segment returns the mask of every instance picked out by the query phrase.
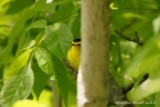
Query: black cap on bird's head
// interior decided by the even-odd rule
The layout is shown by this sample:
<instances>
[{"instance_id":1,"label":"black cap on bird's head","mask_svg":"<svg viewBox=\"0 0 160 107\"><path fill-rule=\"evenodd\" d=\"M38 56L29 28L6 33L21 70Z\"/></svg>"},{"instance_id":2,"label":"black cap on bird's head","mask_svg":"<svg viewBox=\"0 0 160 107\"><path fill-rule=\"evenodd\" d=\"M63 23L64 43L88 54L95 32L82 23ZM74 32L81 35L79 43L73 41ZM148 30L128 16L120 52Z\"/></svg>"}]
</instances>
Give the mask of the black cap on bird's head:
<instances>
[{"instance_id":1,"label":"black cap on bird's head","mask_svg":"<svg viewBox=\"0 0 160 107\"><path fill-rule=\"evenodd\" d=\"M80 46L81 39L79 38L75 39L74 39L72 43L72 46Z\"/></svg>"},{"instance_id":2,"label":"black cap on bird's head","mask_svg":"<svg viewBox=\"0 0 160 107\"><path fill-rule=\"evenodd\" d=\"M80 42L82 40L79 38L75 39L74 38L73 42Z\"/></svg>"}]
</instances>

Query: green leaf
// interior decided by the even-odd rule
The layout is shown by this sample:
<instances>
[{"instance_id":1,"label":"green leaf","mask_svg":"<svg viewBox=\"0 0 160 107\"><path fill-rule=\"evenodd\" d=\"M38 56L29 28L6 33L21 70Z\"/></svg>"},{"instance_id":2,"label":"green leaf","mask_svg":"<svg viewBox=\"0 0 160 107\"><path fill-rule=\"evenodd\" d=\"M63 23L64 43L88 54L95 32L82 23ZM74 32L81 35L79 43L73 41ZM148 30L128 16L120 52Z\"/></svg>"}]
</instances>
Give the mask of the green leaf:
<instances>
[{"instance_id":1,"label":"green leaf","mask_svg":"<svg viewBox=\"0 0 160 107\"><path fill-rule=\"evenodd\" d=\"M5 81L5 83L1 91L0 96L0 104L4 106L2 107L11 107L11 106L14 102L18 100L27 98L31 92L34 80L34 77L33 72L31 68L31 64L27 64L26 66L22 68L18 74L12 76L9 80Z\"/></svg>"},{"instance_id":2,"label":"green leaf","mask_svg":"<svg viewBox=\"0 0 160 107\"><path fill-rule=\"evenodd\" d=\"M62 22L68 22L68 20L70 17L73 11L74 6L72 2L70 1L72 0L64 0L66 1L62 0L62 3L57 3L56 7L55 8L56 12L53 13L51 19L52 23L60 22L64 21ZM58 0L57 2L59 2ZM56 4L56 1L55 2ZM59 8L56 8L57 7Z\"/></svg>"},{"instance_id":3,"label":"green leaf","mask_svg":"<svg viewBox=\"0 0 160 107\"><path fill-rule=\"evenodd\" d=\"M127 93L127 98L132 101L137 101L142 99L150 95L160 92L160 88L159 85L156 85L160 83L160 79L159 78L157 79L148 79L140 85L134 88L130 91Z\"/></svg>"},{"instance_id":4,"label":"green leaf","mask_svg":"<svg viewBox=\"0 0 160 107\"><path fill-rule=\"evenodd\" d=\"M35 51L35 57L36 59L38 64L42 71L49 75L54 75L54 71L55 72L53 67L53 63L51 53L46 49L41 47L37 47Z\"/></svg>"},{"instance_id":5,"label":"green leaf","mask_svg":"<svg viewBox=\"0 0 160 107\"><path fill-rule=\"evenodd\" d=\"M57 57L60 59L65 58L66 58L66 55L68 50L71 45L71 43L73 39L72 33L71 32L67 25L62 23L57 23L55 24L47 27L47 28L45 32L44 42L45 42L47 49Z\"/></svg>"},{"instance_id":6,"label":"green leaf","mask_svg":"<svg viewBox=\"0 0 160 107\"><path fill-rule=\"evenodd\" d=\"M156 34L160 33L160 16L159 16L155 19L154 19L153 23L154 33Z\"/></svg>"},{"instance_id":7,"label":"green leaf","mask_svg":"<svg viewBox=\"0 0 160 107\"><path fill-rule=\"evenodd\" d=\"M43 20L38 20L32 23L31 24L27 29L28 30L34 28L45 28L47 25L47 21L42 19Z\"/></svg>"},{"instance_id":8,"label":"green leaf","mask_svg":"<svg viewBox=\"0 0 160 107\"><path fill-rule=\"evenodd\" d=\"M73 34L74 38L80 38L80 5L79 4L75 4L74 7L72 14L70 17L70 19L68 25L70 28Z\"/></svg>"},{"instance_id":9,"label":"green leaf","mask_svg":"<svg viewBox=\"0 0 160 107\"><path fill-rule=\"evenodd\" d=\"M23 49L26 39L26 36L27 32L25 31L21 34L21 38L19 40L18 45L16 51L16 55L15 56L19 55Z\"/></svg>"},{"instance_id":10,"label":"green leaf","mask_svg":"<svg viewBox=\"0 0 160 107\"><path fill-rule=\"evenodd\" d=\"M30 6L33 4L33 1L29 0L21 1L23 0L10 0L10 4L9 2L10 5L6 13L9 14L13 14L17 13ZM16 8L15 9L15 7L16 7Z\"/></svg>"},{"instance_id":11,"label":"green leaf","mask_svg":"<svg viewBox=\"0 0 160 107\"><path fill-rule=\"evenodd\" d=\"M40 43L42 38L44 34L44 30L43 29L39 29L38 32L38 34L33 34L35 33L31 34L33 33L28 33L27 36L26 34L24 38L23 35L22 36L23 38L21 38L19 44L19 48L17 49L22 50L24 50L34 47Z\"/></svg>"},{"instance_id":12,"label":"green leaf","mask_svg":"<svg viewBox=\"0 0 160 107\"><path fill-rule=\"evenodd\" d=\"M160 64L159 60L160 58L160 37L158 36L153 37L150 41L149 41L141 52L136 56L132 62L132 63L128 68L127 73L126 71L125 77L126 81L135 80L138 78L141 78L145 73L149 73L150 77L153 78L159 76L160 78L160 72L159 68Z\"/></svg>"},{"instance_id":13,"label":"green leaf","mask_svg":"<svg viewBox=\"0 0 160 107\"><path fill-rule=\"evenodd\" d=\"M3 84L3 80L2 82L3 78L3 71L4 67L0 64L0 91L1 91Z\"/></svg>"},{"instance_id":14,"label":"green leaf","mask_svg":"<svg viewBox=\"0 0 160 107\"><path fill-rule=\"evenodd\" d=\"M3 62L6 61L8 60L6 60L11 53L11 51L18 37L21 37L22 33L23 35L24 28L26 21L35 15L35 11L32 9L28 9L22 12L24 13L22 14L20 19L19 19L15 25L12 30L9 38L8 43L4 52L0 54L0 58ZM2 56L4 57L1 57Z\"/></svg>"},{"instance_id":15,"label":"green leaf","mask_svg":"<svg viewBox=\"0 0 160 107\"><path fill-rule=\"evenodd\" d=\"M155 101L156 103L155 102L155 107L159 107L160 103L160 93L157 93L155 96Z\"/></svg>"},{"instance_id":16,"label":"green leaf","mask_svg":"<svg viewBox=\"0 0 160 107\"><path fill-rule=\"evenodd\" d=\"M117 37L115 35L111 35L110 42L110 60L113 65L118 67L119 65L120 67L119 63L121 58L120 53L120 44Z\"/></svg>"},{"instance_id":17,"label":"green leaf","mask_svg":"<svg viewBox=\"0 0 160 107\"><path fill-rule=\"evenodd\" d=\"M20 72L20 68L21 70L25 65L26 67L26 63L27 64L30 57L31 53L33 50L34 49L28 49L25 51L14 60L11 64L8 70L7 75L9 77L13 75L14 74L16 74Z\"/></svg>"},{"instance_id":18,"label":"green leaf","mask_svg":"<svg viewBox=\"0 0 160 107\"><path fill-rule=\"evenodd\" d=\"M68 99L68 87L69 89L68 84L67 72L68 72L65 66L62 61L61 62L58 58L53 55L52 57L53 61L53 65L54 67L56 80L58 84L58 87L60 91L61 95L63 98L66 105L67 105Z\"/></svg>"},{"instance_id":19,"label":"green leaf","mask_svg":"<svg viewBox=\"0 0 160 107\"><path fill-rule=\"evenodd\" d=\"M6 46L7 45L8 37L1 34L0 37L0 46Z\"/></svg>"},{"instance_id":20,"label":"green leaf","mask_svg":"<svg viewBox=\"0 0 160 107\"><path fill-rule=\"evenodd\" d=\"M62 21L69 17L72 11L73 6L72 1L73 0L54 0L53 2L49 3L47 2L49 1L43 0L39 0L39 1L35 3L35 5L34 9L42 14L46 17L46 15L48 19L53 23L54 23L58 21ZM62 14L65 12L69 12L69 14ZM46 14L47 12L47 16Z\"/></svg>"},{"instance_id":21,"label":"green leaf","mask_svg":"<svg viewBox=\"0 0 160 107\"><path fill-rule=\"evenodd\" d=\"M76 88L77 84L77 79L75 75L73 77L73 74L72 74L67 71L68 75L68 103L67 101L68 105L73 106L71 105L75 106L77 102L76 100L77 94L77 86Z\"/></svg>"},{"instance_id":22,"label":"green leaf","mask_svg":"<svg viewBox=\"0 0 160 107\"><path fill-rule=\"evenodd\" d=\"M36 95L37 99L39 99L39 97L44 88L46 84L49 79L49 76L42 71L39 67L36 61L32 61L32 69L34 73L34 83L33 88L34 92Z\"/></svg>"},{"instance_id":23,"label":"green leaf","mask_svg":"<svg viewBox=\"0 0 160 107\"><path fill-rule=\"evenodd\" d=\"M160 62L160 43L160 38L159 36L155 36L149 41L141 52L136 56L131 65L128 69L125 75L125 78L127 82L131 82L131 80L135 82L136 81L140 79L145 73L149 73L149 78L141 84L132 89L129 93L128 91L127 97L130 99L128 100L140 100L150 95L154 94L158 92L160 92L160 87L156 84L159 84L160 80L159 78L160 76L160 68L159 70Z\"/></svg>"}]
</instances>

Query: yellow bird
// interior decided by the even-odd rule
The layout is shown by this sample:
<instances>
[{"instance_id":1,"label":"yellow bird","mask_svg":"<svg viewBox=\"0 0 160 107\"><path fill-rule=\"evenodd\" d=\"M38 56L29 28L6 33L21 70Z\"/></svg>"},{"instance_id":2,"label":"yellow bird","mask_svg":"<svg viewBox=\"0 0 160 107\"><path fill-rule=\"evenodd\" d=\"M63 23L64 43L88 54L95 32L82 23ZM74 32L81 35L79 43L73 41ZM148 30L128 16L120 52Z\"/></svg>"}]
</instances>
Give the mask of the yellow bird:
<instances>
[{"instance_id":1,"label":"yellow bird","mask_svg":"<svg viewBox=\"0 0 160 107\"><path fill-rule=\"evenodd\" d=\"M80 59L80 50L81 52L80 47L80 41L82 40L78 39L74 39L72 43L72 45L70 49L68 50L67 57L71 66L76 70L78 70Z\"/></svg>"}]
</instances>

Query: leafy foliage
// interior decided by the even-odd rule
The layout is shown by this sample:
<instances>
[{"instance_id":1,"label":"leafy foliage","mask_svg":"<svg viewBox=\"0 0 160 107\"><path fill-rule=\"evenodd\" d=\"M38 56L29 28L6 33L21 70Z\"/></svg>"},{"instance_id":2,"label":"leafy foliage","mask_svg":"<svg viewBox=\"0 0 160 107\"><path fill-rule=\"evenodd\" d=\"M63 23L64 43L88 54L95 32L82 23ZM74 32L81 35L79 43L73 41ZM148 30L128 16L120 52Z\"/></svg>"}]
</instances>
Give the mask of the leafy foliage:
<instances>
[{"instance_id":1,"label":"leafy foliage","mask_svg":"<svg viewBox=\"0 0 160 107\"><path fill-rule=\"evenodd\" d=\"M31 66L29 63L28 65L20 70L20 73L16 74L18 75L13 75L11 78L6 81L4 86L3 87L1 91L1 102L0 102L3 107L8 107L12 105L15 101L22 99L27 98L30 93L32 89L34 78L33 73L31 67Z\"/></svg>"},{"instance_id":2,"label":"leafy foliage","mask_svg":"<svg viewBox=\"0 0 160 107\"><path fill-rule=\"evenodd\" d=\"M121 1L114 0L111 9L112 7L111 15L112 25L111 29L113 36L111 36L111 72L112 74L115 78L117 82L123 86L127 86L127 84L132 84L133 82L134 86L127 94L127 98L131 101L135 101L150 102L152 103L138 105L137 103L137 106L153 106L154 104L159 102L157 98L155 100L154 95L160 91L158 87L159 77L159 56L160 58L159 51L160 49L158 44L159 44L159 33L158 17L159 17L156 11L159 11L157 2L155 1L143 0L140 2L136 0L136 1L130 0L132 1L127 1L119 0ZM115 30L120 30L120 32L126 35L131 38L136 38L134 31L138 32L138 38L136 39L140 39L144 44L143 46L139 46L139 45L133 42L128 41L127 39L125 40L119 36L119 38L115 38ZM145 73L149 73L149 77L140 84L140 82L142 78ZM116 46L120 48L121 49L115 49L112 47ZM118 46L118 42L116 40L120 41Z\"/></svg>"},{"instance_id":3,"label":"leafy foliage","mask_svg":"<svg viewBox=\"0 0 160 107\"><path fill-rule=\"evenodd\" d=\"M49 75L48 75L40 69L40 68L35 60L33 60L32 63L32 67L34 74L34 82L33 89L37 98L39 98L41 93L45 87L46 84L49 79Z\"/></svg>"},{"instance_id":4,"label":"leafy foliage","mask_svg":"<svg viewBox=\"0 0 160 107\"><path fill-rule=\"evenodd\" d=\"M6 20L12 22L11 30L8 30L9 34L4 34L3 27L1 32L5 35L1 36L5 38L0 40L7 43L2 44L0 48L2 52L0 56L1 64L2 64L1 69L1 73L4 72L4 77L1 77L1 79L8 79L4 82L1 93L1 103L4 107L11 106L15 101L27 98L31 92L31 89L33 89L36 96L39 98L41 91L47 86L49 78L53 78L57 82L61 96L62 96L66 105L67 105L69 92L68 84L73 84L68 82L74 80L68 77L70 74L65 66L62 61L62 59L66 59L66 54L68 50L71 45L73 38L70 28L67 24L69 19L66 20L65 23L59 23L67 18L66 17L70 18L74 7L75 6L72 1L55 1L47 5L45 0L41 0L37 2L35 2L28 0L24 6L24 2L19 1L15 0L10 2L9 8L5 10L4 15L10 15L12 20ZM29 78L26 77L28 73L26 75L26 71L31 72ZM30 69L32 70L27 70L28 64L30 61ZM13 8L16 6L22 4L20 8ZM2 6L6 4L7 2L3 1ZM4 41L4 39L8 37L8 41ZM47 14L53 15L51 17L46 15ZM69 9L70 13L69 15L67 9ZM13 97L12 92L16 94ZM67 14L63 14L65 10ZM13 17L17 17L16 21ZM17 90L19 92L13 92ZM18 89L16 88L19 84ZM32 76L34 72L34 77ZM70 8L71 5L73 8ZM21 15L21 17L18 16Z\"/></svg>"},{"instance_id":5,"label":"leafy foliage","mask_svg":"<svg viewBox=\"0 0 160 107\"><path fill-rule=\"evenodd\" d=\"M62 60L67 60L66 56L67 52L71 45L72 40L75 38L80 38L80 19L81 13L80 9L81 1L77 0L54 0L51 2L44 0L27 0L23 1L19 0L1 0L0 5L0 82L0 103L2 107L10 107L18 100L29 99L31 95L36 96L37 100L41 96L41 92L45 89L50 90L54 88L50 84L51 79L55 81L58 91L63 100L63 106L74 107L76 106L76 77L73 76L66 67ZM120 87L124 87L132 83L134 84L133 88L126 94L129 101L152 101L157 103L149 105L150 106L158 106L160 102L159 97L160 87L159 89L160 65L160 37L159 39L160 31L159 0L112 0L110 6L110 49L110 72ZM144 46L139 46L136 42L128 41L127 39L123 38L115 32L117 30L132 40L133 38L143 42ZM149 77L143 83L139 84L142 78L145 73L149 73ZM137 103L136 107L149 106L147 104L139 105ZM58 96L54 96L55 99ZM137 36L135 33L136 30Z\"/></svg>"},{"instance_id":6,"label":"leafy foliage","mask_svg":"<svg viewBox=\"0 0 160 107\"><path fill-rule=\"evenodd\" d=\"M47 27L45 33L46 35L44 37L44 42L48 50L58 58L60 59L62 58L66 58L67 51L71 45L71 43L73 39L72 34L70 30L65 24L57 23L55 24Z\"/></svg>"}]
</instances>

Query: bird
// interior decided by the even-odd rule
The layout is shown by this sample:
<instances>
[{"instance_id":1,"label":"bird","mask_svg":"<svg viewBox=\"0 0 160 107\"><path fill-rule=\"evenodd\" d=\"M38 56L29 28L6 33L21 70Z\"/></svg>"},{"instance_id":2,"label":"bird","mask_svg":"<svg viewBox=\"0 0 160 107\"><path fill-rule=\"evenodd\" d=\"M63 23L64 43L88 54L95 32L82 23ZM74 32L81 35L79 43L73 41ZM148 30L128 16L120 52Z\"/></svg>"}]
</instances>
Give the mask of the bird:
<instances>
[{"instance_id":1,"label":"bird","mask_svg":"<svg viewBox=\"0 0 160 107\"><path fill-rule=\"evenodd\" d=\"M69 49L67 55L67 56L69 63L71 66L72 67L77 71L78 71L80 60L80 56L81 48L80 47L81 43L81 39L80 38L76 38L78 39L74 39L72 42L72 45Z\"/></svg>"}]
</instances>

